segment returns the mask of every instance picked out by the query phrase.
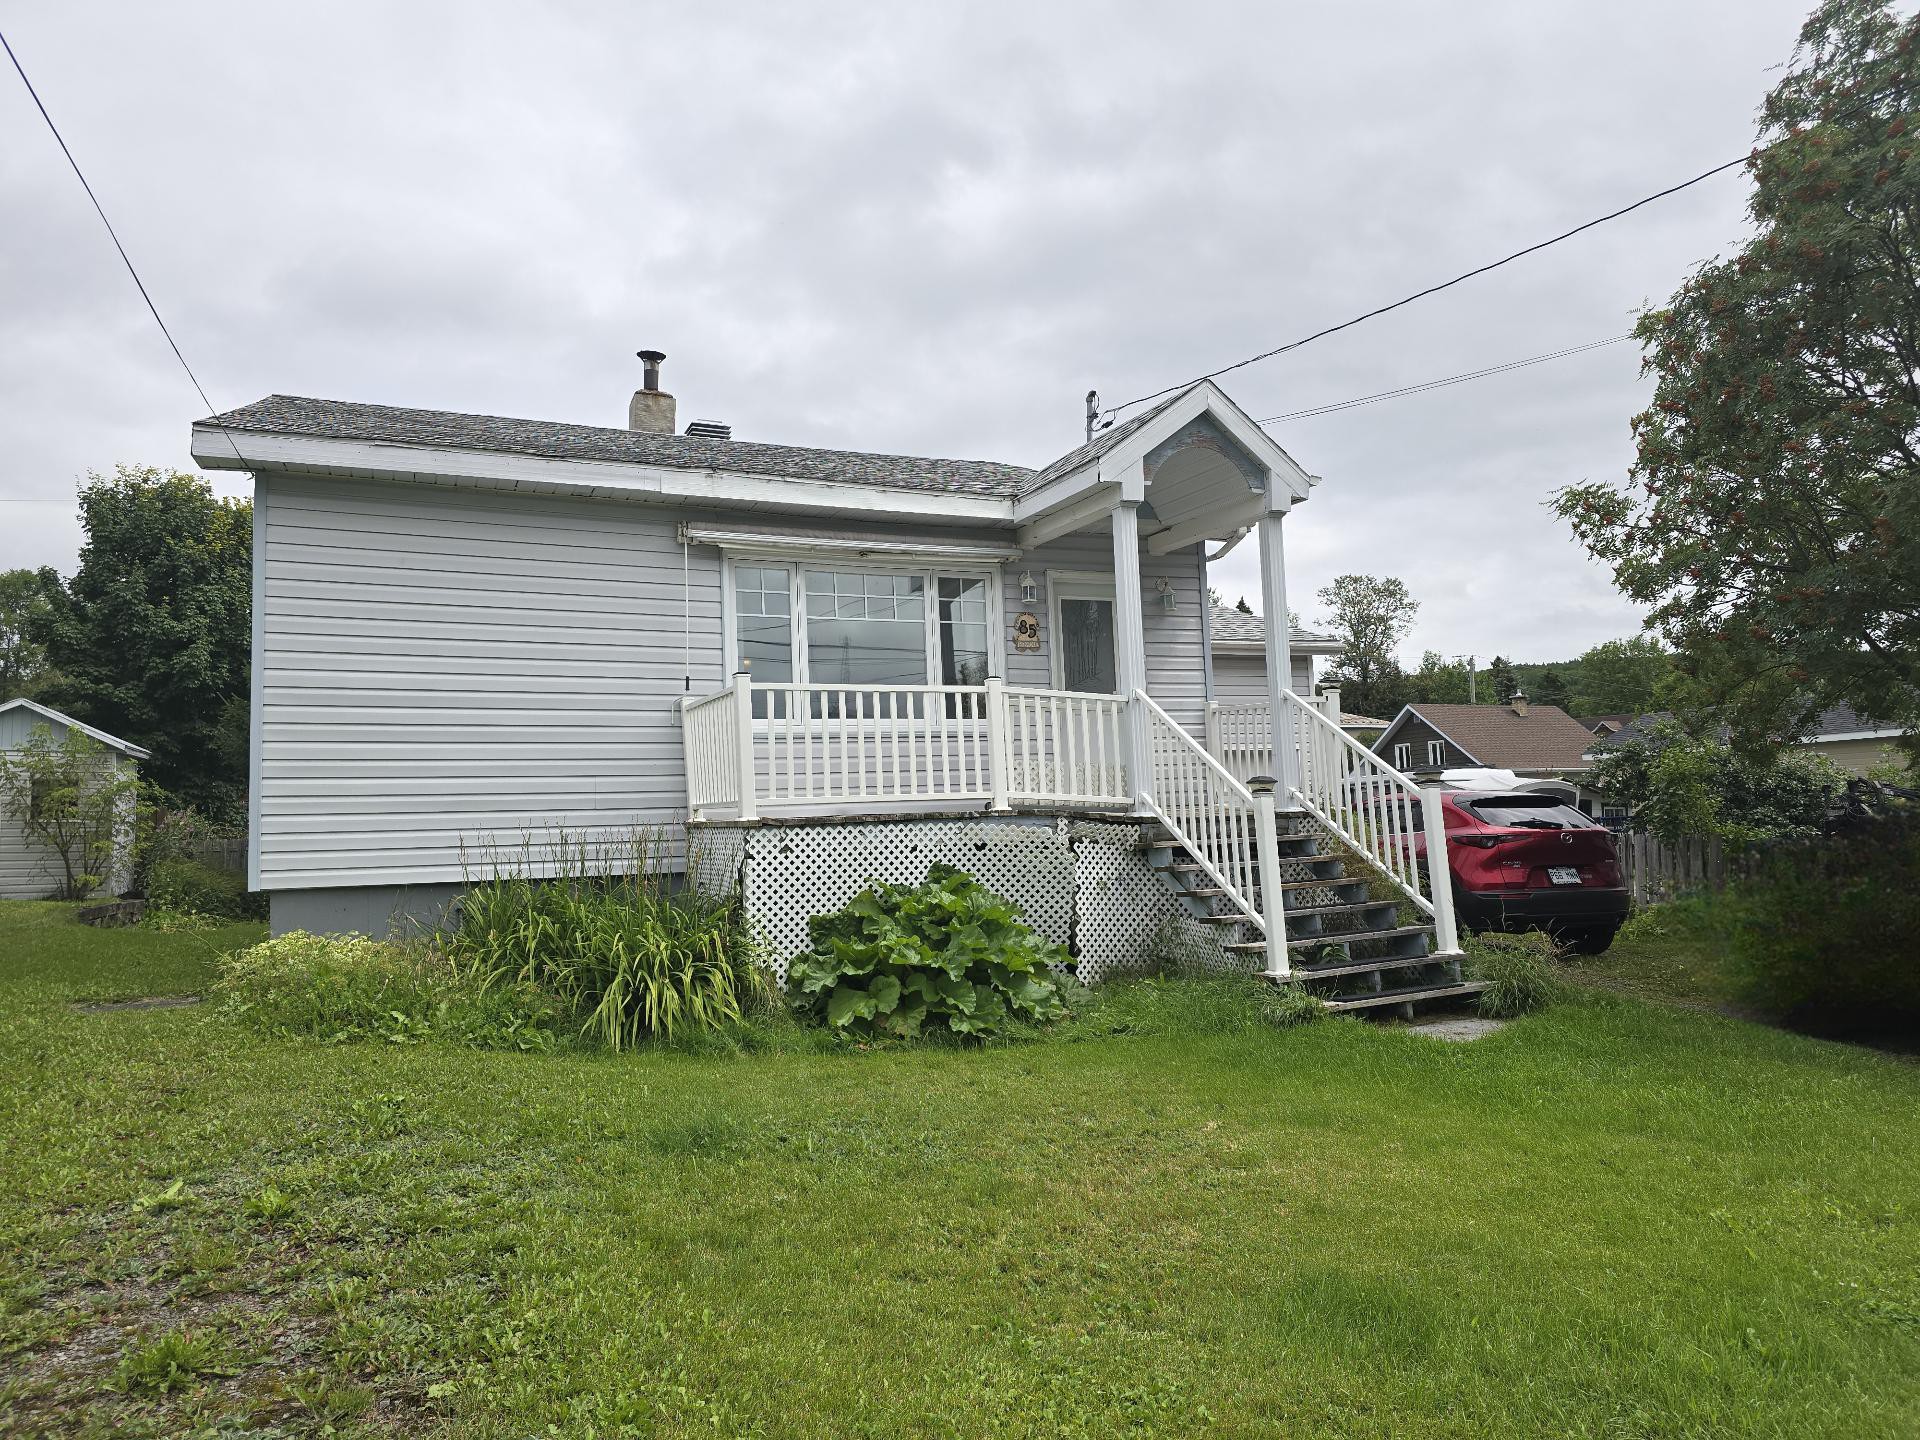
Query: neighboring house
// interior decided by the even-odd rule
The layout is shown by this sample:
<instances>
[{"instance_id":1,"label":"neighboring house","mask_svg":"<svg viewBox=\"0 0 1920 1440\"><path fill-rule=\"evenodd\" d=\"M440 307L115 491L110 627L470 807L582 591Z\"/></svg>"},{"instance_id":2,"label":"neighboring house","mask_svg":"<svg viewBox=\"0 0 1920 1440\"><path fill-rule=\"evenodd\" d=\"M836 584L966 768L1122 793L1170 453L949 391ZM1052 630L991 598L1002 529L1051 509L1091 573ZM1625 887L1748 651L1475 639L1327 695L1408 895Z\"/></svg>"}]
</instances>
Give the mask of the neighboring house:
<instances>
[{"instance_id":1,"label":"neighboring house","mask_svg":"<svg viewBox=\"0 0 1920 1440\"><path fill-rule=\"evenodd\" d=\"M58 741L70 730L79 732L98 742L115 777L137 773L137 766L150 752L30 699L18 698L0 703L0 750L15 751L28 741L36 727L45 726ZM40 899L52 896L64 879L59 856L29 830L20 815L0 813L0 899ZM117 895L131 882L131 814L123 832L116 837L116 853L103 890Z\"/></svg>"},{"instance_id":2,"label":"neighboring house","mask_svg":"<svg viewBox=\"0 0 1920 1440\"><path fill-rule=\"evenodd\" d=\"M1591 764L1586 755L1595 737L1586 727L1557 706L1534 706L1520 693L1503 705L1411 704L1395 717L1371 747L1397 770L1412 776L1433 776L1444 770L1479 767L1511 771L1522 777L1550 777L1583 771Z\"/></svg>"},{"instance_id":3,"label":"neighboring house","mask_svg":"<svg viewBox=\"0 0 1920 1440\"><path fill-rule=\"evenodd\" d=\"M1866 720L1850 707L1840 704L1817 715L1807 733L1796 744L1826 757L1851 774L1862 774L1884 764L1901 762L1905 756L1898 743L1907 734L1903 729ZM1625 743L1645 738L1657 725L1672 718L1670 712L1657 712L1636 718L1606 738L1613 742Z\"/></svg>"},{"instance_id":4,"label":"neighboring house","mask_svg":"<svg viewBox=\"0 0 1920 1440\"><path fill-rule=\"evenodd\" d=\"M1602 737L1611 736L1633 722L1636 717L1632 712L1577 717L1579 723L1595 736Z\"/></svg>"},{"instance_id":5,"label":"neighboring house","mask_svg":"<svg viewBox=\"0 0 1920 1440\"><path fill-rule=\"evenodd\" d=\"M1045 934L1074 940L1084 979L1140 953L1174 902L1174 879L1213 876L1203 904L1248 930L1209 929L1223 952L1285 973L1279 896L1259 888L1256 806L1206 748L1209 548L1257 530L1264 584L1284 603L1283 520L1317 482L1211 381L1189 386L1042 468L738 441L711 421L675 433L674 398L656 388L658 352L643 353L650 372L621 429L274 396L193 426L192 451L203 468L252 471L254 535L249 884L270 893L272 929L371 930L440 913L494 854L562 832L588 844L662 828L697 883L738 883L783 964L813 914L836 907L869 878L918 879L935 859L963 865L1016 899ZM1328 824L1381 867L1406 869L1383 823L1344 809ZM1289 736L1339 731L1282 686L1267 698L1290 713ZM1294 744L1281 760L1280 809L1300 810L1302 765ZM1268 674L1292 676L1290 636L1264 635ZM1149 820L1173 838L1157 848L1140 843ZM1432 912L1410 871L1394 881ZM1323 918L1301 915L1298 934L1319 934Z\"/></svg>"},{"instance_id":6,"label":"neighboring house","mask_svg":"<svg viewBox=\"0 0 1920 1440\"><path fill-rule=\"evenodd\" d=\"M1264 618L1229 607L1213 606L1210 611L1210 661L1212 681L1211 699L1220 704L1266 703L1268 696ZM1292 690L1303 695L1312 695L1315 656L1338 657L1345 648L1339 638L1294 627L1290 633Z\"/></svg>"}]
</instances>

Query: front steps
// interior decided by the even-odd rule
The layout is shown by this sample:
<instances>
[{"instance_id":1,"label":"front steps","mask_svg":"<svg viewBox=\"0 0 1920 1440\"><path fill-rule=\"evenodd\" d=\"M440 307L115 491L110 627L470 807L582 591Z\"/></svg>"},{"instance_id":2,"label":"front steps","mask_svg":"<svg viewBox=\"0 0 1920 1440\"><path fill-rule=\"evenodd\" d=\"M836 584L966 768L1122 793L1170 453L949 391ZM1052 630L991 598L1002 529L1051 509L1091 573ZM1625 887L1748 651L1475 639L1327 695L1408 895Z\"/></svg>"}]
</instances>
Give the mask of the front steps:
<instances>
[{"instance_id":1,"label":"front steps","mask_svg":"<svg viewBox=\"0 0 1920 1440\"><path fill-rule=\"evenodd\" d=\"M1422 913L1394 898L1380 898L1368 876L1346 874L1346 864L1328 833L1309 817L1281 817L1278 841L1292 979L1334 1011L1413 1019L1417 1007L1462 1001L1478 995L1486 985L1464 978L1459 955L1433 954L1433 926ZM1143 826L1141 843L1150 861L1196 921L1219 928L1222 950L1247 957L1251 969L1264 969L1266 944L1258 928L1245 918L1201 866L1161 826Z\"/></svg>"}]
</instances>

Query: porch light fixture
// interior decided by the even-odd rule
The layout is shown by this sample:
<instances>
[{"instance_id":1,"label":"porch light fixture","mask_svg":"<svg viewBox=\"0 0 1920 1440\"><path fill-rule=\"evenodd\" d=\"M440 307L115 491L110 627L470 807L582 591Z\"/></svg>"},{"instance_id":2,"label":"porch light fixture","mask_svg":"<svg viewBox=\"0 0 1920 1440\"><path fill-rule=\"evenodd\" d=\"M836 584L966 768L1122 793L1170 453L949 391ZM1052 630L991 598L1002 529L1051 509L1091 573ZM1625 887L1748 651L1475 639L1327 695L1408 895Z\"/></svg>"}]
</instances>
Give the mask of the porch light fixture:
<instances>
[{"instance_id":1,"label":"porch light fixture","mask_svg":"<svg viewBox=\"0 0 1920 1440\"><path fill-rule=\"evenodd\" d=\"M1156 588L1161 604L1166 611L1171 612L1177 608L1177 596L1170 578L1162 575L1156 583Z\"/></svg>"},{"instance_id":2,"label":"porch light fixture","mask_svg":"<svg viewBox=\"0 0 1920 1440\"><path fill-rule=\"evenodd\" d=\"M1019 582L1022 603L1029 605L1036 603L1038 596L1037 584L1031 572L1024 572L1020 575Z\"/></svg>"}]
</instances>

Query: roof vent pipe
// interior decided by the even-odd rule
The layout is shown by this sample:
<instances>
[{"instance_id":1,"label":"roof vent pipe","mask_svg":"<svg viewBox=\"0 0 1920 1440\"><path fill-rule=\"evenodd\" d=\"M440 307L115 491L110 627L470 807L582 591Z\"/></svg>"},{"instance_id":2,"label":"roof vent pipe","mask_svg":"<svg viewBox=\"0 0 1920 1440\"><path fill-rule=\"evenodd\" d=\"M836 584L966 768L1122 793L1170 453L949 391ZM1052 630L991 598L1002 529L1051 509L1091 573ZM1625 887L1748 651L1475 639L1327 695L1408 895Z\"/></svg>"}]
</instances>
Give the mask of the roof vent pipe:
<instances>
[{"instance_id":1,"label":"roof vent pipe","mask_svg":"<svg viewBox=\"0 0 1920 1440\"><path fill-rule=\"evenodd\" d=\"M669 435L675 434L675 401L673 396L659 389L660 367L666 357L664 353L656 350L643 350L636 353L643 363L643 387L632 395L629 410L629 429L633 431Z\"/></svg>"}]
</instances>

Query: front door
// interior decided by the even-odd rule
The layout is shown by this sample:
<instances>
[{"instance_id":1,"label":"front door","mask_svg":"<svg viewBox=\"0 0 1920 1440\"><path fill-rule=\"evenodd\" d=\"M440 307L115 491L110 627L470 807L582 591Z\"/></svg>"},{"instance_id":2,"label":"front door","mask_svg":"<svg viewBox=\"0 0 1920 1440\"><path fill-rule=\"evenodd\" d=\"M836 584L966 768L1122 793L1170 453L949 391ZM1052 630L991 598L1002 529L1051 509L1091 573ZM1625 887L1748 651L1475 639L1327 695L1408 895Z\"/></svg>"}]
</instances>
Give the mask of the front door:
<instances>
[{"instance_id":1,"label":"front door","mask_svg":"<svg viewBox=\"0 0 1920 1440\"><path fill-rule=\"evenodd\" d=\"M1065 589L1057 595L1055 638L1057 658L1056 682L1064 690L1108 694L1118 691L1115 651L1115 603L1111 594L1077 593Z\"/></svg>"}]
</instances>

